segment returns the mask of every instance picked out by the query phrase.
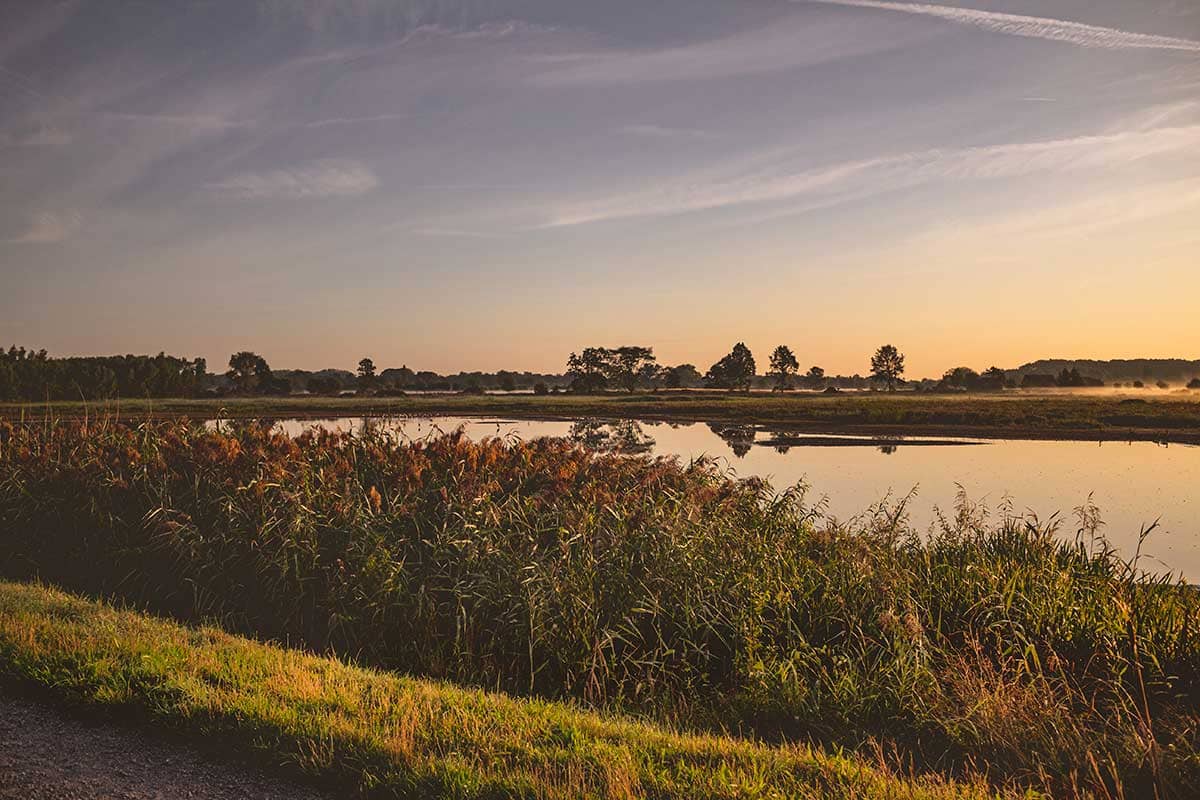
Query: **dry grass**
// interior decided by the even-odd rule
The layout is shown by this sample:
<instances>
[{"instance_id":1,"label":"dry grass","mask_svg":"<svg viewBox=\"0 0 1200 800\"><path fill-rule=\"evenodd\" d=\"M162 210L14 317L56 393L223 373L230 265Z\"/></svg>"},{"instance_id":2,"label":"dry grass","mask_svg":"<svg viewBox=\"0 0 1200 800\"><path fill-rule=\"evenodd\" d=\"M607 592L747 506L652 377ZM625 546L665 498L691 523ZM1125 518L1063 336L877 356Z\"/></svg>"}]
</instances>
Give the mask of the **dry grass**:
<instances>
[{"instance_id":1,"label":"dry grass","mask_svg":"<svg viewBox=\"0 0 1200 800\"><path fill-rule=\"evenodd\" d=\"M635 721L601 716L569 707L394 676L235 637L213 628L189 628L70 596L41 586L0 583L0 675L58 698L200 737L218 739L263 761L357 795L384 798L681 798L896 798L981 798L997 796L980 783L902 778L857 758L828 755L802 746L767 746L715 736L682 735Z\"/></svg>"}]
</instances>

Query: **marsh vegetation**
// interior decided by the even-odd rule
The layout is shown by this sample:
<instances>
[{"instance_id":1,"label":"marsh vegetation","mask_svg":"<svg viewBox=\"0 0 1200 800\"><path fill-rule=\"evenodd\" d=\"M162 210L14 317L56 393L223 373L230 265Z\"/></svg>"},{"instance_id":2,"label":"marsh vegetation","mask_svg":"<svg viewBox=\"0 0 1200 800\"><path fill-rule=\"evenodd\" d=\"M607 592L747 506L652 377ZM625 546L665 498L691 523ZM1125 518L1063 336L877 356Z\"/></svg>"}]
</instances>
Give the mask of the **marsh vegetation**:
<instances>
[{"instance_id":1,"label":"marsh vegetation","mask_svg":"<svg viewBox=\"0 0 1200 800\"><path fill-rule=\"evenodd\" d=\"M849 527L827 524L799 488L776 491L760 480L735 481L711 463L598 454L565 440L474 442L455 434L409 443L375 430L359 436L313 431L295 438L251 424L223 434L181 421L127 426L107 420L53 424L0 425L0 567L9 578L39 578L190 620L216 618L229 628L409 674L631 713L683 728L757 738L879 750L893 766L961 775L983 773L992 781L1068 794L1089 791L1185 795L1199 788L1195 737L1200 710L1200 594L1168 577L1153 578L1108 547L1086 507L1064 541L1061 530L1011 513L985 520L966 502L929 538L906 525L903 506L879 506Z\"/></svg>"}]
</instances>

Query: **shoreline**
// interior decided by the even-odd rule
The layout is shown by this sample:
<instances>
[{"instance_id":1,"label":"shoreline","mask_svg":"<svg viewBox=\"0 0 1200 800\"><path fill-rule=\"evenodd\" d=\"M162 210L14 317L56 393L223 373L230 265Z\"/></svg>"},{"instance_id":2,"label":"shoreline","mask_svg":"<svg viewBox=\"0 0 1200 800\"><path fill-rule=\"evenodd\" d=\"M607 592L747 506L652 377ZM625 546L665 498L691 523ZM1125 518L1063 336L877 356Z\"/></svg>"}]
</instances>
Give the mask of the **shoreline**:
<instances>
[{"instance_id":1,"label":"shoreline","mask_svg":"<svg viewBox=\"0 0 1200 800\"><path fill-rule=\"evenodd\" d=\"M0 404L0 419L18 420L73 419L112 417L125 421L160 419L241 419L268 418L312 420L344 418L479 417L519 421L636 420L651 423L707 424L752 426L780 437L803 435L886 437L909 436L1015 440L1050 440L1112 442L1148 441L1163 444L1200 445L1200 396L1142 399L1085 395L962 396L956 397L903 394L760 396L666 393L658 394L583 396L492 395L488 396L418 395L396 398L343 398L305 397L136 400L102 403L56 402L36 404Z\"/></svg>"}]
</instances>

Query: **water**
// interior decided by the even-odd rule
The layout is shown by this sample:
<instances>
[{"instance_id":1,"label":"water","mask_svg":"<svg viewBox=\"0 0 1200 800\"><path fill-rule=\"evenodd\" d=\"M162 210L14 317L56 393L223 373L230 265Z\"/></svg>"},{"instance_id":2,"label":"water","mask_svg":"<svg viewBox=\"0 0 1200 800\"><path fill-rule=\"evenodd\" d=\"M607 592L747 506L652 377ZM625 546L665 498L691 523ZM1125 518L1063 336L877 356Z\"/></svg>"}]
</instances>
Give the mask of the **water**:
<instances>
[{"instance_id":1,"label":"water","mask_svg":"<svg viewBox=\"0 0 1200 800\"><path fill-rule=\"evenodd\" d=\"M1135 553L1140 531L1158 521L1159 525L1142 548L1145 567L1181 573L1194 583L1200 576L1200 447L1149 443L911 438L881 441L857 436L778 434L767 429L722 425L631 422L613 424L560 421L519 421L471 418L442 417L401 419L288 420L276 423L292 435L316 425L330 430L359 431L366 425L380 425L413 439L462 427L471 438L569 436L603 449L678 456L685 460L708 454L741 477L758 476L781 488L803 481L811 487L810 500L825 498L829 516L845 521L886 497L896 498L917 491L908 509L913 523L923 529L935 521L938 508L952 516L960 484L971 500L994 508L1007 500L1016 512L1032 512L1044 521L1057 512L1064 516L1063 536L1075 535L1074 509L1091 500L1100 509L1105 537L1126 556Z\"/></svg>"}]
</instances>

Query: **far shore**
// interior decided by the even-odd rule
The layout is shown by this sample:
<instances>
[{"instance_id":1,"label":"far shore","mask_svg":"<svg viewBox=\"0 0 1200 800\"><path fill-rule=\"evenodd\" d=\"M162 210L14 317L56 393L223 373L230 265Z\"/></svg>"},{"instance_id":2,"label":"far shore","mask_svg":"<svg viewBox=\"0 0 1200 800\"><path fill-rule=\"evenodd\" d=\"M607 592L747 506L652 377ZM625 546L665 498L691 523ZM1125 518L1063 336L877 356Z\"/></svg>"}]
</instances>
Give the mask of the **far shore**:
<instances>
[{"instance_id":1,"label":"far shore","mask_svg":"<svg viewBox=\"0 0 1200 800\"><path fill-rule=\"evenodd\" d=\"M204 419L395 417L432 416L491 417L534 420L635 419L654 422L760 426L779 436L848 434L869 437L921 436L1102 441L1149 441L1200 445L1200 392L1128 393L1091 391L1046 393L1007 392L949 395L912 392L776 393L738 393L689 390L646 393L590 395L558 394L415 394L399 397L332 397L300 395L281 397L240 397L0 404L0 418L19 419L117 418L126 421L185 418Z\"/></svg>"}]
</instances>

